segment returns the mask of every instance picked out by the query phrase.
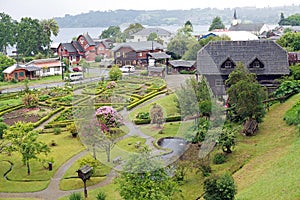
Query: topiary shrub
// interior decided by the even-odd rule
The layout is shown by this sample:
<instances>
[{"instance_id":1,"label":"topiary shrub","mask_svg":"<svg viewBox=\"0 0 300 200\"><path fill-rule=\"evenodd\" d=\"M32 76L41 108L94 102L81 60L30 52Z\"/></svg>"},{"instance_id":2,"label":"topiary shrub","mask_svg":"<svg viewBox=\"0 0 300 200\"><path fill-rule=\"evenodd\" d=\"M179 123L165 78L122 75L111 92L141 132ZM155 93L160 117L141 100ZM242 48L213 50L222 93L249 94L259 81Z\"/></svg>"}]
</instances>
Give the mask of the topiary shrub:
<instances>
[{"instance_id":1,"label":"topiary shrub","mask_svg":"<svg viewBox=\"0 0 300 200\"><path fill-rule=\"evenodd\" d=\"M69 200L83 200L83 198L80 193L73 193L69 196Z\"/></svg>"},{"instance_id":2,"label":"topiary shrub","mask_svg":"<svg viewBox=\"0 0 300 200\"><path fill-rule=\"evenodd\" d=\"M97 200L105 200L106 198L106 194L103 192L99 192L96 197Z\"/></svg>"},{"instance_id":3,"label":"topiary shrub","mask_svg":"<svg viewBox=\"0 0 300 200\"><path fill-rule=\"evenodd\" d=\"M137 119L150 119L149 112L139 112L136 116Z\"/></svg>"},{"instance_id":4,"label":"topiary shrub","mask_svg":"<svg viewBox=\"0 0 300 200\"><path fill-rule=\"evenodd\" d=\"M61 128L59 127L54 127L53 131L55 135L57 135L61 133Z\"/></svg>"},{"instance_id":5,"label":"topiary shrub","mask_svg":"<svg viewBox=\"0 0 300 200\"><path fill-rule=\"evenodd\" d=\"M213 162L215 164L224 164L222 163L226 162L226 155L223 153L218 153L214 155Z\"/></svg>"},{"instance_id":6,"label":"topiary shrub","mask_svg":"<svg viewBox=\"0 0 300 200\"><path fill-rule=\"evenodd\" d=\"M70 132L73 138L76 138L78 134L77 128L76 127L74 123L69 124L71 125L67 125L67 127L66 127Z\"/></svg>"}]
</instances>

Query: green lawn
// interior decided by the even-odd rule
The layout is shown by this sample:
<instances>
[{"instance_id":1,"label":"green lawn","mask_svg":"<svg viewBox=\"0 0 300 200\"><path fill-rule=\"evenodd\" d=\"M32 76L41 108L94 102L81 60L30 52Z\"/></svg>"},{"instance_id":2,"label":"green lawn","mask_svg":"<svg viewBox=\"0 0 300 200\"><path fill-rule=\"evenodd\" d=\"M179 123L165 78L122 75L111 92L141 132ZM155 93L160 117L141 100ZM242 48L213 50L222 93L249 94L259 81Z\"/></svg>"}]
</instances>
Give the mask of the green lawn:
<instances>
[{"instance_id":1,"label":"green lawn","mask_svg":"<svg viewBox=\"0 0 300 200\"><path fill-rule=\"evenodd\" d=\"M164 116L169 116L180 115L176 106L176 104L174 100L177 98L175 94L169 94L171 95L167 95L153 102L159 105L163 108L164 114ZM141 107L133 110L129 115L129 117L131 120L135 119L136 115L140 112L150 112L150 110L152 106L152 104L148 104L146 105Z\"/></svg>"},{"instance_id":2,"label":"green lawn","mask_svg":"<svg viewBox=\"0 0 300 200\"><path fill-rule=\"evenodd\" d=\"M72 138L68 132L63 132L59 135L49 134L42 134L39 136L40 140L50 145L50 144L53 139L58 146L51 147L51 151L46 158L47 159L53 158L54 162L52 171L47 171L47 162L45 162L44 166L39 162L33 159L30 163L31 169L31 174L29 177L27 174L27 168L23 164L21 160L21 156L15 152L10 156L4 154L0 154L0 161L5 160L10 160L14 165L12 171L8 174L8 178L13 181L8 181L1 178L0 181L0 192L29 192L38 191L46 188L49 183L50 179L58 168L65 162L73 156L85 149L81 144L79 140ZM7 167L7 162L0 162L0 171L2 176L4 172Z\"/></svg>"}]
</instances>

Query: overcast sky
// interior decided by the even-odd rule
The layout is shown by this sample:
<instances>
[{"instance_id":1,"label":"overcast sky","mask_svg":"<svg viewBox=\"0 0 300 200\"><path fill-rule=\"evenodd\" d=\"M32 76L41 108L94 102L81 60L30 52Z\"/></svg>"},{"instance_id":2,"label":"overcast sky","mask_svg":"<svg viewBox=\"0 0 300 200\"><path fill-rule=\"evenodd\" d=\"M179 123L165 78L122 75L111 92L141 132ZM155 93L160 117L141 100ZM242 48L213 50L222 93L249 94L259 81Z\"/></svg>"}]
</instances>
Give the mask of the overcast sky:
<instances>
[{"instance_id":1,"label":"overcast sky","mask_svg":"<svg viewBox=\"0 0 300 200\"><path fill-rule=\"evenodd\" d=\"M91 11L102 11L122 9L148 10L165 9L169 10L180 9L203 8L211 7L212 8L229 8L249 6L260 7L269 7L288 5L300 5L300 0L228 0L211 0L207 1L201 0L152 0L148 1L144 0L0 0L0 12L3 12L9 15L14 19L18 20L24 17L29 17L37 19L47 19L55 17L62 17L66 14L74 15Z\"/></svg>"}]
</instances>

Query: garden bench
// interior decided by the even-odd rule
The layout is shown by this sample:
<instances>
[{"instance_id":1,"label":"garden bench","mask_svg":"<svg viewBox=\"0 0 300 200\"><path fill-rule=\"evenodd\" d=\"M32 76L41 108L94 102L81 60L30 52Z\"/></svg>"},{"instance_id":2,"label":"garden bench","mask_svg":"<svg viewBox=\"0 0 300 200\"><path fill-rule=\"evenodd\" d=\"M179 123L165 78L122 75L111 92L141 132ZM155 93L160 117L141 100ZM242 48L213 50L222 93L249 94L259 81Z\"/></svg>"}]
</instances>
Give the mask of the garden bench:
<instances>
[{"instance_id":1,"label":"garden bench","mask_svg":"<svg viewBox=\"0 0 300 200\"><path fill-rule=\"evenodd\" d=\"M118 164L121 160L121 156L116 157L114 160L113 158L113 163L116 164Z\"/></svg>"}]
</instances>

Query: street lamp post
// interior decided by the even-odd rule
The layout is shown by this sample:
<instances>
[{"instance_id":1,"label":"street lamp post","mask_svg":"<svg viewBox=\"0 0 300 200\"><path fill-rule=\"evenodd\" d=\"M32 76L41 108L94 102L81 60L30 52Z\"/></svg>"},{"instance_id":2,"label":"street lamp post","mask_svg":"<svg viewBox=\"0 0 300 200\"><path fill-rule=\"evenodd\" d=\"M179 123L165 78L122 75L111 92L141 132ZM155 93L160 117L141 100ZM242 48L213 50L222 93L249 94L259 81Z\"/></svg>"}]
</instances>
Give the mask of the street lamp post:
<instances>
[{"instance_id":1,"label":"street lamp post","mask_svg":"<svg viewBox=\"0 0 300 200\"><path fill-rule=\"evenodd\" d=\"M61 56L60 57L61 64L62 74L62 80L64 80L64 75L63 62L63 58L62 53L63 49L61 46L60 52Z\"/></svg>"}]
</instances>

